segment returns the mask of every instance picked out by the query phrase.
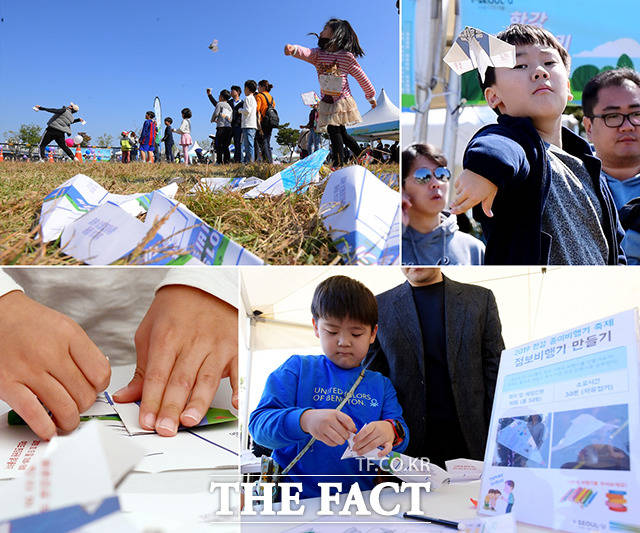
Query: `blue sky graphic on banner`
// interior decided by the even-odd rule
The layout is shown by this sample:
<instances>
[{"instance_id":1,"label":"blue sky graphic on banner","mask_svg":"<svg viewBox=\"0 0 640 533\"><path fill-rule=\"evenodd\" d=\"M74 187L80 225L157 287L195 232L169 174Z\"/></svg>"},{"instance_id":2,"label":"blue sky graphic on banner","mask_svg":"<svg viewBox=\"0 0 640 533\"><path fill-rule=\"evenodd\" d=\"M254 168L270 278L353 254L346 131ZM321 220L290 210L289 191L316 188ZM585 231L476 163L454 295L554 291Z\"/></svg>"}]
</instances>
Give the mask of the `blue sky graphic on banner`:
<instances>
[{"instance_id":1,"label":"blue sky graphic on banner","mask_svg":"<svg viewBox=\"0 0 640 533\"><path fill-rule=\"evenodd\" d=\"M553 0L461 0L461 27L470 26L478 28L494 35L512 23L523 23L539 25L552 32L568 50L572 58L572 72L571 80L575 103L580 103L582 90L586 82L602 70L624 66L636 68L640 67L640 33L637 28L637 20L633 15L637 10L637 2L632 0L617 0L613 3L600 0L585 0L579 3ZM409 111L414 102L415 86L414 57L414 20L416 4L422 0L402 0L402 69L402 111ZM471 103L484 103L474 70L462 76L462 95Z\"/></svg>"},{"instance_id":2,"label":"blue sky graphic on banner","mask_svg":"<svg viewBox=\"0 0 640 533\"><path fill-rule=\"evenodd\" d=\"M637 2L630 0L617 0L613 3L596 0L585 0L578 5L573 2L559 2L555 0L461 0L462 27L472 26L493 34L497 33L512 23L523 23L541 26L553 33L568 51L572 59L571 82L576 104L580 102L583 86L600 71L623 66L638 68L640 64L640 34L635 16L624 16L637 12ZM471 103L481 99L481 94L471 92L470 81L475 79L475 72L463 75L463 97L467 96Z\"/></svg>"}]
</instances>

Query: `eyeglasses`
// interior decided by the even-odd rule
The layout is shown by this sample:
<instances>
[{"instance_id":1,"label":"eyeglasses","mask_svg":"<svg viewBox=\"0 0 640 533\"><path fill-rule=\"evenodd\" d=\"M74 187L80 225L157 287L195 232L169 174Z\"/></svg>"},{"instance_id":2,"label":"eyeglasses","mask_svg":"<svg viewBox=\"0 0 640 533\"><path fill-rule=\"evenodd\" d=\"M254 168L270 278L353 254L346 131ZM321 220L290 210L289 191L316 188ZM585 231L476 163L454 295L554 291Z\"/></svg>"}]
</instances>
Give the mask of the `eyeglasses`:
<instances>
[{"instance_id":1,"label":"eyeglasses","mask_svg":"<svg viewBox=\"0 0 640 533\"><path fill-rule=\"evenodd\" d=\"M617 113L611 113L599 115L592 115L591 119L592 118L602 118L606 126L612 128L617 128L623 125L625 120L628 120L631 125L636 126L640 126L640 110L632 113L627 114Z\"/></svg>"},{"instance_id":2,"label":"eyeglasses","mask_svg":"<svg viewBox=\"0 0 640 533\"><path fill-rule=\"evenodd\" d=\"M442 167L437 167L433 172L430 168L424 167L417 168L413 176L416 181L422 184L428 183L431 177L435 177L439 181L443 182L447 182L451 179L451 174L448 168L440 166Z\"/></svg>"}]
</instances>

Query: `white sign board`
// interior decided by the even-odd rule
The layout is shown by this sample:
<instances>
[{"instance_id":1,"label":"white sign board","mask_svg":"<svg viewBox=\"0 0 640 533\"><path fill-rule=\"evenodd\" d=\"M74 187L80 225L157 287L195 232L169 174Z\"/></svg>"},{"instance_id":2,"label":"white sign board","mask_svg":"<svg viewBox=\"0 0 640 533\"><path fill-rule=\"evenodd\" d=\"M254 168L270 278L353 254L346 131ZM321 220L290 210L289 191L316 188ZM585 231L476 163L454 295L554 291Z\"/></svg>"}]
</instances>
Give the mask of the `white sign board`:
<instances>
[{"instance_id":1,"label":"white sign board","mask_svg":"<svg viewBox=\"0 0 640 533\"><path fill-rule=\"evenodd\" d=\"M502 354L484 463L484 471L478 509L481 514L514 513L518 521L569 531L637 531L640 523L640 436L639 341L637 310L631 310L508 350Z\"/></svg>"}]
</instances>

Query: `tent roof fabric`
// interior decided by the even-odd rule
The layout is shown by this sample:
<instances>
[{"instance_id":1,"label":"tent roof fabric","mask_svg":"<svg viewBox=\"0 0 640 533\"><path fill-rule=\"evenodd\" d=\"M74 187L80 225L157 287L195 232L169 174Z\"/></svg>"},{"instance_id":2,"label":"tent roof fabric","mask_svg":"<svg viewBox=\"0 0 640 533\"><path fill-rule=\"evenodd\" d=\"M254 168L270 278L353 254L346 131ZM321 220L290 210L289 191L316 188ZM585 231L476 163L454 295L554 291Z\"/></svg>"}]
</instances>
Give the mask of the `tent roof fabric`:
<instances>
[{"instance_id":1,"label":"tent roof fabric","mask_svg":"<svg viewBox=\"0 0 640 533\"><path fill-rule=\"evenodd\" d=\"M365 114L361 123L347 129L348 133L355 138L368 140L380 138L395 140L399 138L399 126L400 110L388 97L384 89L382 89L378 98L376 108L372 109Z\"/></svg>"}]
</instances>

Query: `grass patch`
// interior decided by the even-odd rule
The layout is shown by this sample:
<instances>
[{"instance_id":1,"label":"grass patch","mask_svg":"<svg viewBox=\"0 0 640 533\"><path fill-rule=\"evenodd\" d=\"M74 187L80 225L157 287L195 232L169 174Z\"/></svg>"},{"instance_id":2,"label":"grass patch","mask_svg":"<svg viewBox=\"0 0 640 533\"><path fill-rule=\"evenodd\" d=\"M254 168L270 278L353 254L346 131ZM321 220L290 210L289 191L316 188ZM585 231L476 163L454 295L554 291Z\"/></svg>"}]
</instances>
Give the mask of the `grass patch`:
<instances>
[{"instance_id":1,"label":"grass patch","mask_svg":"<svg viewBox=\"0 0 640 533\"><path fill-rule=\"evenodd\" d=\"M176 198L207 223L270 264L289 265L312 264L318 265L337 264L341 259L322 224L319 207L324 185L312 186L303 194L288 193L277 197L263 197L255 199L244 199L241 192L222 192L200 191L193 195L186 194L202 177L230 177L255 176L265 180L286 166L257 163L220 165L195 165L187 167L177 164L152 164L136 163L124 164L95 162L77 163L32 163L5 161L0 163L0 264L72 265L78 262L64 254L57 242L45 244L38 240L38 224L42 202L46 195L66 180L79 173L89 176L112 193L123 194L146 192L159 188L175 177L183 177ZM398 173L397 165L371 165L371 172ZM330 171L325 165L321 170L322 177L328 175Z\"/></svg>"}]
</instances>

